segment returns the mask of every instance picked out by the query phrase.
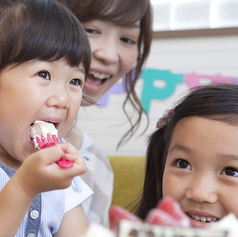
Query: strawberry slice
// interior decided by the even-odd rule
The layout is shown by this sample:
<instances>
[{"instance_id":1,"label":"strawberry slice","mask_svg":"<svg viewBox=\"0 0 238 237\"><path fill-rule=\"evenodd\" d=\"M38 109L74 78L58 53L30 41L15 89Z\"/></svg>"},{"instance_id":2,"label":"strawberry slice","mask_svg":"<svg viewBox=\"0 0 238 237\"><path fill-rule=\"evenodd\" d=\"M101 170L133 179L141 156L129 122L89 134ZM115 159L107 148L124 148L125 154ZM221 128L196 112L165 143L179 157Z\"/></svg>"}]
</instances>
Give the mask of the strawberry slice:
<instances>
[{"instance_id":1,"label":"strawberry slice","mask_svg":"<svg viewBox=\"0 0 238 237\"><path fill-rule=\"evenodd\" d=\"M169 226L175 226L173 227L179 226L179 221L175 220L171 215L164 211L159 209L158 209L155 208L150 211L149 212L145 220L145 222L149 223L150 224L158 225Z\"/></svg>"},{"instance_id":2,"label":"strawberry slice","mask_svg":"<svg viewBox=\"0 0 238 237\"><path fill-rule=\"evenodd\" d=\"M110 225L110 229L116 232L118 228L118 221L121 219L125 219L137 222L141 222L142 220L138 217L134 215L130 212L123 208L115 205L114 205L110 207L109 212Z\"/></svg>"},{"instance_id":3,"label":"strawberry slice","mask_svg":"<svg viewBox=\"0 0 238 237\"><path fill-rule=\"evenodd\" d=\"M181 210L180 205L180 204L176 202L173 198L169 197L165 197L159 202L156 208L162 211L168 213L166 214L170 215L174 222L178 222L175 224L180 227L189 227L190 225L190 220L188 216Z\"/></svg>"}]
</instances>

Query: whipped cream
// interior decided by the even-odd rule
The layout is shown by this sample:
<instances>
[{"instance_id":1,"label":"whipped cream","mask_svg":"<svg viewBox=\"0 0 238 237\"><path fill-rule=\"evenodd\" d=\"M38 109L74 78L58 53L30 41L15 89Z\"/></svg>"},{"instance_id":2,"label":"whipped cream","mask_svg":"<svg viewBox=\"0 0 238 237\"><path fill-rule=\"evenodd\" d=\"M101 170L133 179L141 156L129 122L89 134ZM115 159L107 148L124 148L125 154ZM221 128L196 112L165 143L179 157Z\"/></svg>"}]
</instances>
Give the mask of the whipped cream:
<instances>
[{"instance_id":1,"label":"whipped cream","mask_svg":"<svg viewBox=\"0 0 238 237\"><path fill-rule=\"evenodd\" d=\"M37 120L36 120L32 126L30 128L30 137L32 138L35 145L36 146L34 147L39 149L39 147L36 140L36 137L42 137L47 138L47 134L52 135L56 135L57 138L58 134L58 130L55 127L53 123Z\"/></svg>"},{"instance_id":2,"label":"whipped cream","mask_svg":"<svg viewBox=\"0 0 238 237\"><path fill-rule=\"evenodd\" d=\"M217 222L213 223L210 227L211 229L222 230L227 230L229 234L226 236L231 237L237 237L238 229L238 220L235 215L234 213L230 213L224 217Z\"/></svg>"},{"instance_id":3,"label":"whipped cream","mask_svg":"<svg viewBox=\"0 0 238 237\"><path fill-rule=\"evenodd\" d=\"M116 234L109 229L99 224L96 223L92 223L94 224L91 224L86 233L84 233L86 234L80 237L116 237Z\"/></svg>"}]
</instances>

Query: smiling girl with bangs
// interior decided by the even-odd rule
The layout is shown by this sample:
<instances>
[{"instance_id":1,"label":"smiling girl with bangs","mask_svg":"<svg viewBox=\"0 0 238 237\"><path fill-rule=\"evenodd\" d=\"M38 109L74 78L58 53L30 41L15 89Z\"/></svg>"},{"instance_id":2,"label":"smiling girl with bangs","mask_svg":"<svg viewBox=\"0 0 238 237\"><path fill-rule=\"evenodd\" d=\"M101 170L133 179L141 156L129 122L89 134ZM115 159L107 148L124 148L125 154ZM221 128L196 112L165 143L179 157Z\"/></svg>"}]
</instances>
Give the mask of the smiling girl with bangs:
<instances>
[{"instance_id":1,"label":"smiling girl with bangs","mask_svg":"<svg viewBox=\"0 0 238 237\"><path fill-rule=\"evenodd\" d=\"M83 234L89 225L82 207L82 202L92 194L91 190L78 176L85 173L87 169L83 158L72 144L60 144L38 151L30 136L31 125L37 120L45 121L55 124L60 138L65 135L72 125L76 118L82 98L82 90L90 65L90 46L85 31L74 15L61 4L53 0L0 0L0 132L0 236L36 236L40 237L51 236L79 236ZM73 163L71 168L60 168L56 162L63 157Z\"/></svg>"},{"instance_id":2,"label":"smiling girl with bangs","mask_svg":"<svg viewBox=\"0 0 238 237\"><path fill-rule=\"evenodd\" d=\"M237 203L238 195L238 150L237 146L238 136L238 85L230 84L218 84L198 87L179 101L174 108L166 111L163 117L158 120L156 129L149 139L147 151L146 171L143 190L135 212L140 218L145 219L149 211L157 206L158 202L164 197L170 196L179 203L181 208L189 217L193 227L208 227L214 222L218 221L229 213L234 213L238 219L238 207Z\"/></svg>"}]
</instances>

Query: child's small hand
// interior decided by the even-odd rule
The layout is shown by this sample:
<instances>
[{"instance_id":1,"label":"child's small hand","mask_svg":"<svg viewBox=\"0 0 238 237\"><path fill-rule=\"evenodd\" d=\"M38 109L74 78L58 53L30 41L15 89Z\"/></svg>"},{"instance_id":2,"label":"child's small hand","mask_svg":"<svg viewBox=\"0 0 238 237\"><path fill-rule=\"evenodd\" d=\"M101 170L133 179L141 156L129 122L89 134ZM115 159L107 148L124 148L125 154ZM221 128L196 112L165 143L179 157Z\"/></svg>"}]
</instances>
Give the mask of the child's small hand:
<instances>
[{"instance_id":1,"label":"child's small hand","mask_svg":"<svg viewBox=\"0 0 238 237\"><path fill-rule=\"evenodd\" d=\"M72 181L73 177L80 175L86 172L87 170L84 160L82 157L72 145L68 143L63 144L59 144L55 146L46 149L40 150L28 156L14 176L17 176L17 181L21 186L26 193L31 196L35 196L39 193L58 189L63 189L69 187ZM63 156L65 156L65 159L69 160L73 162L73 166L71 168L63 169L59 167L56 162Z\"/></svg>"}]
</instances>

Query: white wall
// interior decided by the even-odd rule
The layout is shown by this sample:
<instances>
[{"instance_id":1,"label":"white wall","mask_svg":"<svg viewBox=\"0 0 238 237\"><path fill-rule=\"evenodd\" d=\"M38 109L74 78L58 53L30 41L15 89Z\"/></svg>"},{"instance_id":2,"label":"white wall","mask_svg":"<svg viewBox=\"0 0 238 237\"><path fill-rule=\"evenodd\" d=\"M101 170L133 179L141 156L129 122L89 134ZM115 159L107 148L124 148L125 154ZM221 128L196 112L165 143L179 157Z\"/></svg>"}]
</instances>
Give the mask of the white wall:
<instances>
[{"instance_id":1,"label":"white wall","mask_svg":"<svg viewBox=\"0 0 238 237\"><path fill-rule=\"evenodd\" d=\"M153 8L154 21L153 28L155 31L164 30L194 29L211 28L216 28L231 27L238 26L238 13L237 15L238 1L236 0L151 0Z\"/></svg>"},{"instance_id":2,"label":"white wall","mask_svg":"<svg viewBox=\"0 0 238 237\"><path fill-rule=\"evenodd\" d=\"M116 151L116 146L120 138L129 126L125 117L122 111L122 104L125 94L110 94L107 106L103 107L91 106L87 108L81 108L78 117L78 126L89 135L104 152L109 155L144 155L146 148L148 135L155 130L155 125L158 118L162 116L164 110L172 107L175 101L185 93L189 88L188 83L184 82L184 78L191 78L192 74L199 79L199 83L203 84L213 80L219 80L223 79L228 80L232 83L236 83L236 79L238 76L238 36L217 36L157 39L153 41L151 53L147 62L146 69L154 69L159 71L163 70L170 71L172 75L180 75L182 78L182 82L175 85L175 91L164 99L152 99L149 107L150 125L146 133L140 137L138 133L123 147ZM153 86L159 93L166 89L166 82L165 78L157 78L154 82ZM140 78L137 88L138 93L141 98L145 86L144 81ZM145 79L146 83L149 82L149 79ZM142 127L146 124L144 120Z\"/></svg>"}]
</instances>

